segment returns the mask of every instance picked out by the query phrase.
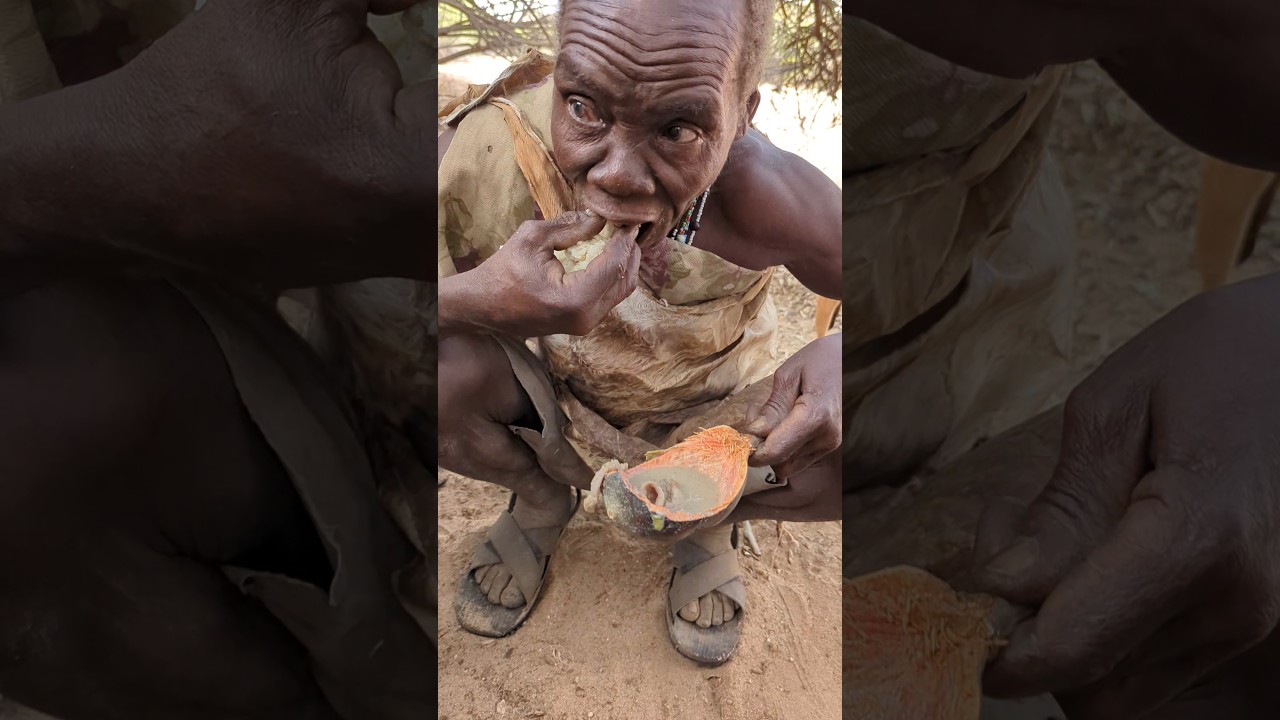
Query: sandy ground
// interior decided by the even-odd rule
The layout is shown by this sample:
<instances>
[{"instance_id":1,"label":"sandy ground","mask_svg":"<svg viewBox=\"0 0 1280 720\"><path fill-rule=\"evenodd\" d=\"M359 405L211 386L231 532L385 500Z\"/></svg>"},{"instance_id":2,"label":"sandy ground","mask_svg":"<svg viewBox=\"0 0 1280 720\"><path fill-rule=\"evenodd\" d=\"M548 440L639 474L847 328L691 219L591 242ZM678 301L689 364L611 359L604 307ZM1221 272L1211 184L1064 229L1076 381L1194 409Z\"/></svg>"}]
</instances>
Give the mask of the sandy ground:
<instances>
[{"instance_id":1,"label":"sandy ground","mask_svg":"<svg viewBox=\"0 0 1280 720\"><path fill-rule=\"evenodd\" d=\"M628 546L584 516L573 521L556 556L542 599L524 628L507 640L484 640L458 630L451 611L453 589L467 558L504 502L501 491L455 475L440 492L441 717L456 720L475 718L742 718L833 718L838 716L839 526L785 524L779 540L773 523L757 523L764 557L742 559L751 604L739 657L717 670L697 669L675 653L666 640L661 601L668 572L661 548ZM1154 125L1092 65L1079 66L1065 91L1053 146L1076 207L1080 242L1075 377L1086 375L1104 355L1198 290L1190 259L1199 156ZM788 277L775 286L785 347L797 348L812 336L812 296ZM1240 279L1280 269L1280 213L1274 211L1252 259L1236 273ZM1 700L0 720L48 720ZM839 147L815 157L826 171L839 155ZM765 128L781 146L796 137Z\"/></svg>"}]
</instances>

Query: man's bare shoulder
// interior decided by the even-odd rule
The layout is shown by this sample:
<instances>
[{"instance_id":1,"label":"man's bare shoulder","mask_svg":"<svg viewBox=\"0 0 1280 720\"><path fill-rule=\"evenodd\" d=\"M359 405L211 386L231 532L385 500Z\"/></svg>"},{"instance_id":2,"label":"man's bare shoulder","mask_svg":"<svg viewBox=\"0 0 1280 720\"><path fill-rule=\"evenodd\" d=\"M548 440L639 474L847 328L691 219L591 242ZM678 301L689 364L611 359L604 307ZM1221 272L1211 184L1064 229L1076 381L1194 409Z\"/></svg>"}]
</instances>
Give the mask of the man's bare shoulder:
<instances>
[{"instance_id":1,"label":"man's bare shoulder","mask_svg":"<svg viewBox=\"0 0 1280 720\"><path fill-rule=\"evenodd\" d=\"M784 256L776 264L787 264L794 255L826 254L832 250L831 238L839 235L840 192L835 183L811 163L770 143L763 135L754 130L734 144L725 167L716 183L716 188L725 200L728 218L739 233L757 242L751 244L776 250ZM839 248L837 243L834 247L837 261Z\"/></svg>"}]
</instances>

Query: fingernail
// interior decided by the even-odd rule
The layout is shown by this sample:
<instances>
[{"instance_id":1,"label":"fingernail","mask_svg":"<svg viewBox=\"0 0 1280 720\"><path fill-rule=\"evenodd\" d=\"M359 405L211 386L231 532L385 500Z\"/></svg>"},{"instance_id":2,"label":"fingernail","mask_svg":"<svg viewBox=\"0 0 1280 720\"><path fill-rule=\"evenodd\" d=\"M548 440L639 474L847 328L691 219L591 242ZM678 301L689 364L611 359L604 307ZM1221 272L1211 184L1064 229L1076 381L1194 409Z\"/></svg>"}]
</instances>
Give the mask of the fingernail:
<instances>
[{"instance_id":1,"label":"fingernail","mask_svg":"<svg viewBox=\"0 0 1280 720\"><path fill-rule=\"evenodd\" d=\"M996 665L1002 670L1006 680L1012 680L1009 670L1029 670L1031 664L1038 660L1038 641L1035 618L1031 618L1017 626L1005 640L1004 646L1000 651Z\"/></svg>"},{"instance_id":2,"label":"fingernail","mask_svg":"<svg viewBox=\"0 0 1280 720\"><path fill-rule=\"evenodd\" d=\"M1038 694L1042 688L1029 686L1038 684L1034 679L1026 676L1027 671L1033 671L1039 658L1033 619L1019 626L1007 640L997 657L986 669L983 675L983 692L994 698L1012 698Z\"/></svg>"},{"instance_id":3,"label":"fingernail","mask_svg":"<svg viewBox=\"0 0 1280 720\"><path fill-rule=\"evenodd\" d=\"M984 573L1012 578L1016 578L1023 575L1034 567L1039 557L1038 541L1033 538L1023 537L1016 541L1006 549L998 554L984 566Z\"/></svg>"}]
</instances>

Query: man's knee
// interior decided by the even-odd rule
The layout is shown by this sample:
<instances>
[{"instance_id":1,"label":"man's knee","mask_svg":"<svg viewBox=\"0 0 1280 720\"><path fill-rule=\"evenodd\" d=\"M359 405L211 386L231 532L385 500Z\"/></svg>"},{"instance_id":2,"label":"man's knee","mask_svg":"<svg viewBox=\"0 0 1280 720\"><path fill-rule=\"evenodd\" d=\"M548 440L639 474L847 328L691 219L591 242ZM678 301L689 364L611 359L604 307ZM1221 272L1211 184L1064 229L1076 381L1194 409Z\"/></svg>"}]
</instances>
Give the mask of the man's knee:
<instances>
[{"instance_id":1,"label":"man's knee","mask_svg":"<svg viewBox=\"0 0 1280 720\"><path fill-rule=\"evenodd\" d=\"M514 374L506 353L495 339L487 336L465 335L442 339L439 348L438 381L439 385L438 406L442 449L448 442L463 442L477 424L517 424L529 411L529 402Z\"/></svg>"},{"instance_id":2,"label":"man's knee","mask_svg":"<svg viewBox=\"0 0 1280 720\"><path fill-rule=\"evenodd\" d=\"M109 465L126 454L145 428L151 427L151 409L162 394L149 392L144 363L130 362L108 331L105 336L70 306L61 288L44 288L0 302L0 326L6 339L0 370L0 466L6 469L0 477L0 547L16 547L11 541L25 532L46 529L60 518L78 514L93 502L85 496L97 474L92 470Z\"/></svg>"},{"instance_id":3,"label":"man's knee","mask_svg":"<svg viewBox=\"0 0 1280 720\"><path fill-rule=\"evenodd\" d=\"M78 526L105 526L113 518L138 518L141 508L151 508L161 496L154 491L174 492L197 481L189 468L209 465L195 453L213 438L223 446L222 456L240 457L247 429L232 425L244 410L216 343L198 316L173 289L160 282L113 283L47 285L0 303L0 438L0 547L24 547L21 538L73 530Z\"/></svg>"}]
</instances>

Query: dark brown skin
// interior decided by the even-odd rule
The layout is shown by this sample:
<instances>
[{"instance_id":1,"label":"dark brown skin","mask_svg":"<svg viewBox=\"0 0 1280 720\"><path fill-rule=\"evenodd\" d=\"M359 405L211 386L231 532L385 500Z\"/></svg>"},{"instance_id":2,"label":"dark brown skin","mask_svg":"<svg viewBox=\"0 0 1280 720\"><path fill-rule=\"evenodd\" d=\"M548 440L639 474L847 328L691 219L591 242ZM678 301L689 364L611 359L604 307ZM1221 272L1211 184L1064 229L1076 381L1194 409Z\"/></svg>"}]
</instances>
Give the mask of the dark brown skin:
<instances>
[{"instance_id":1,"label":"dark brown skin","mask_svg":"<svg viewBox=\"0 0 1280 720\"><path fill-rule=\"evenodd\" d=\"M594 2L587 11L572 2L566 6L555 78L558 99L551 119L556 160L595 219L578 217L526 223L500 251L475 269L445 280L440 287L441 335L492 330L523 337L562 332L585 334L634 289L643 272L659 280L666 269L662 238L705 188L714 186L695 244L736 264L756 270L783 264L814 292L835 298L840 292L839 192L837 186L802 159L773 147L748 127L760 95L743 93L734 70L739 3L671 0L656 3ZM774 394L757 430L768 439L752 462L775 465L783 475L794 477L840 445L839 336L835 334L804 349L779 368ZM621 224L650 223L636 243L615 241L584 271L565 275L550 251L595 234L603 225L602 216ZM486 472L475 460L513 452L526 456L519 466L533 468L533 457L503 430L492 434L495 445L442 456L442 465L474 477L505 476L507 472ZM457 428L470 447L484 431L465 430ZM685 40L670 44L657 29L667 27ZM441 387L449 387L448 364L441 360ZM443 402L440 412L454 414L459 406ZM499 418L476 418L482 426ZM497 361L494 371L510 373Z\"/></svg>"},{"instance_id":2,"label":"dark brown skin","mask_svg":"<svg viewBox=\"0 0 1280 720\"><path fill-rule=\"evenodd\" d=\"M1277 437L1280 378L1274 368L1280 353L1280 317L1272 310L1280 300L1280 274L1204 294L1178 308L1119 350L1073 392L1067 403L1059 460L1047 488L1026 508L998 504L985 516L978 556L985 569L977 575L984 590L1040 610L1017 631L986 677L991 693L1016 696L1052 691L1068 696L1084 720L1135 717L1179 696L1193 683L1272 634L1280 617L1280 447Z\"/></svg>"},{"instance_id":3,"label":"dark brown skin","mask_svg":"<svg viewBox=\"0 0 1280 720\"><path fill-rule=\"evenodd\" d=\"M1010 77L1025 77L1048 65L1096 59L1155 120L1195 148L1239 165L1280 171L1280 143L1276 136L1274 118L1280 115L1280 52L1280 4L1253 0L1089 0L982 0L970 3L950 0L853 0L843 8L850 15L867 20L930 52L973 69Z\"/></svg>"},{"instance_id":4,"label":"dark brown skin","mask_svg":"<svg viewBox=\"0 0 1280 720\"><path fill-rule=\"evenodd\" d=\"M223 563L267 570L325 585L333 574L312 521L283 467L245 410L218 347L203 320L168 283L135 277L186 267L233 284L279 288L382 275L432 278L429 196L436 186L428 158L434 89L402 89L391 58L365 31L365 11L403 9L405 2L218 0L120 71L0 112L0 423L0 693L65 720L136 720L140 718L339 720L319 689L306 651L273 616L226 581ZM108 70L90 58L77 67Z\"/></svg>"},{"instance_id":5,"label":"dark brown skin","mask_svg":"<svg viewBox=\"0 0 1280 720\"><path fill-rule=\"evenodd\" d=\"M439 327L442 338L462 334L494 332L523 338L562 333L584 335L597 325L610 310L636 289L641 254L632 237L618 232L585 270L568 274L553 253L594 237L605 227L605 218L572 211L550 221L526 221L500 250L475 269L439 281Z\"/></svg>"},{"instance_id":6,"label":"dark brown skin","mask_svg":"<svg viewBox=\"0 0 1280 720\"><path fill-rule=\"evenodd\" d=\"M229 720L289 717L338 720L313 680L304 651L276 620L230 585L217 565L243 562L323 583L331 572L314 527L289 479L242 406L223 359L201 318L166 283L77 280L53 282L0 304L0 521L0 693L65 720L122 720L153 717ZM67 678L75 678L76 692L68 692Z\"/></svg>"},{"instance_id":7,"label":"dark brown skin","mask_svg":"<svg viewBox=\"0 0 1280 720\"><path fill-rule=\"evenodd\" d=\"M85 264L100 269L183 265L237 284L260 283L275 289L381 276L435 277L430 237L435 179L429 168L434 118L434 87L404 88L391 56L365 28L367 11L404 9L410 1L326 0L233 0L211 3L119 71L31 101L0 108L0 254L6 258L5 277L31 267Z\"/></svg>"},{"instance_id":8,"label":"dark brown skin","mask_svg":"<svg viewBox=\"0 0 1280 720\"><path fill-rule=\"evenodd\" d=\"M1051 480L1063 438L1063 407L1057 407L993 438L926 477L899 490L868 488L845 496L845 577L856 577L899 565L923 568L962 591L976 591L974 561L999 550L1003 540L995 522L979 523L984 514L1017 518ZM1219 666L1152 714L1130 714L1125 708L1109 702L1105 694L1059 693L1057 698L1072 720L1092 720L1096 718L1137 718L1155 720L1271 720L1280 704L1280 686L1273 681L1280 671L1280 633L1273 632L1265 642ZM1133 691L1165 680L1157 672L1136 676Z\"/></svg>"}]
</instances>

